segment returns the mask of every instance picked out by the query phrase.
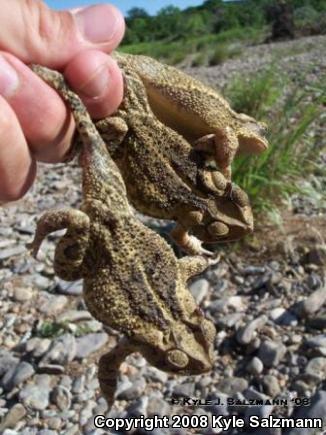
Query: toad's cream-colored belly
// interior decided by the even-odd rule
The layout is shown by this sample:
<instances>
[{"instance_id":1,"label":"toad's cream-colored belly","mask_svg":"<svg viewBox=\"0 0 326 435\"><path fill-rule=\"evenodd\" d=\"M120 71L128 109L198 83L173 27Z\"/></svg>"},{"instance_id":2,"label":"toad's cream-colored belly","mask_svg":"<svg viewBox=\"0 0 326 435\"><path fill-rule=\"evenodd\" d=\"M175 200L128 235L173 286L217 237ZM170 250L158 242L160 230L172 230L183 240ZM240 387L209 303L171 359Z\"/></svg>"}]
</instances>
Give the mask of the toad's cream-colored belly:
<instances>
[{"instance_id":1,"label":"toad's cream-colored belly","mask_svg":"<svg viewBox=\"0 0 326 435\"><path fill-rule=\"evenodd\" d=\"M171 102L168 98L161 94L156 92L155 88L148 86L147 91L150 105L154 113L161 122L178 132L184 137L191 142L207 134L214 133L215 129L210 126L201 118L195 113L187 111L183 106L176 104L171 104Z\"/></svg>"}]
</instances>

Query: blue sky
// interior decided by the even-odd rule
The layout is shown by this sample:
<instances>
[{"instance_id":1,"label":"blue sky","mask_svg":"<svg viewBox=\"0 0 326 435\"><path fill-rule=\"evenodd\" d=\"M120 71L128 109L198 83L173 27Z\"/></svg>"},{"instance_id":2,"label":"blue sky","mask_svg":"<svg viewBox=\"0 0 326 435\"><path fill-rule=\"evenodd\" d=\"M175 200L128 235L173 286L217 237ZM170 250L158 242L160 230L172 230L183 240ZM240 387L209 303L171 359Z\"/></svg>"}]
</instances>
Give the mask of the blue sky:
<instances>
[{"instance_id":1,"label":"blue sky","mask_svg":"<svg viewBox=\"0 0 326 435\"><path fill-rule=\"evenodd\" d=\"M151 14L155 14L161 8L172 4L182 9L191 6L196 6L202 4L204 0L157 0L153 1L143 0L138 1L132 0L110 0L108 2L113 4L119 8L124 14L133 7L139 7L143 8ZM105 3L105 1L99 0L94 0L93 2L90 0L46 0L46 3L53 8L58 9L64 9L98 3Z\"/></svg>"}]
</instances>

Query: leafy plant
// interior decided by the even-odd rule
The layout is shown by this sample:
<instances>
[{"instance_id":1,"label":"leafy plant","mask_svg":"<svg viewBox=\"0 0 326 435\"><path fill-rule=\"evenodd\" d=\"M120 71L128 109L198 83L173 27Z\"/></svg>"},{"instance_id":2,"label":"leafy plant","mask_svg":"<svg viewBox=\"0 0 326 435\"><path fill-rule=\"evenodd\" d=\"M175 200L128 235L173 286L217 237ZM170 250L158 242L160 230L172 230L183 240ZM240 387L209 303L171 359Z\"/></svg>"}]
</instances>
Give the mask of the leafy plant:
<instances>
[{"instance_id":1,"label":"leafy plant","mask_svg":"<svg viewBox=\"0 0 326 435\"><path fill-rule=\"evenodd\" d=\"M240 54L241 54L241 50L239 46L238 47L234 45L224 43L219 45L210 53L209 60L209 65L211 66L218 65L224 62L228 59L236 56Z\"/></svg>"},{"instance_id":2,"label":"leafy plant","mask_svg":"<svg viewBox=\"0 0 326 435\"><path fill-rule=\"evenodd\" d=\"M207 56L205 52L201 52L194 55L194 56L191 61L191 66L196 67L204 65L207 63Z\"/></svg>"},{"instance_id":3,"label":"leafy plant","mask_svg":"<svg viewBox=\"0 0 326 435\"><path fill-rule=\"evenodd\" d=\"M276 68L270 68L260 72L260 73L255 76L249 76L245 78L242 76L236 77L227 89L227 95L231 101L234 110L245 113L259 119L265 118L270 111L271 108L281 96L286 85L284 77L279 75L275 69Z\"/></svg>"},{"instance_id":4,"label":"leafy plant","mask_svg":"<svg viewBox=\"0 0 326 435\"><path fill-rule=\"evenodd\" d=\"M67 331L68 327L66 322L45 321L38 327L37 334L37 335L43 338L52 338L61 335Z\"/></svg>"},{"instance_id":5,"label":"leafy plant","mask_svg":"<svg viewBox=\"0 0 326 435\"><path fill-rule=\"evenodd\" d=\"M258 157L242 156L236 159L233 170L234 181L242 187L249 195L254 206L258 209L272 209L277 207L278 200L282 197L301 190L298 180L300 175L310 173L314 168L314 161L316 154L314 137L309 132L313 123L318 120L321 114L321 103L324 96L322 92L315 92L315 99L311 101L311 93L299 81L294 85L290 86L287 80L277 71L272 68L246 80L236 79L227 91L233 106L238 111L250 114L256 118L265 120L270 128L269 139L270 147Z\"/></svg>"}]
</instances>

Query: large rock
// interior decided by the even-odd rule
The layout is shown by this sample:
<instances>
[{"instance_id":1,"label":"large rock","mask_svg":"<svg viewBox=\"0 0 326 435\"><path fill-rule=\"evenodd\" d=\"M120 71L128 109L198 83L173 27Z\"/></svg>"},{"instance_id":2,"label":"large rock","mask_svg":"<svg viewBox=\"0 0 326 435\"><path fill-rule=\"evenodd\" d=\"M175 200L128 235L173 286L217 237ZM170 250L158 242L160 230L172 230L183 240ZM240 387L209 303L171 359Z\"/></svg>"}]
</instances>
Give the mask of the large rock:
<instances>
[{"instance_id":1,"label":"large rock","mask_svg":"<svg viewBox=\"0 0 326 435\"><path fill-rule=\"evenodd\" d=\"M76 342L75 337L71 334L67 333L55 339L47 352L39 363L39 367L47 366L52 364L57 365L64 365L73 360L76 354Z\"/></svg>"},{"instance_id":2,"label":"large rock","mask_svg":"<svg viewBox=\"0 0 326 435\"><path fill-rule=\"evenodd\" d=\"M108 335L105 333L92 333L85 335L76 339L76 358L82 359L86 357L92 353L98 350L105 345L108 339Z\"/></svg>"},{"instance_id":3,"label":"large rock","mask_svg":"<svg viewBox=\"0 0 326 435\"><path fill-rule=\"evenodd\" d=\"M304 300L300 302L296 308L296 309L301 317L307 317L311 316L315 313L325 304L326 300L326 287L322 287L312 293Z\"/></svg>"},{"instance_id":4,"label":"large rock","mask_svg":"<svg viewBox=\"0 0 326 435\"><path fill-rule=\"evenodd\" d=\"M49 395L50 391L49 387L43 386L41 389L39 385L32 385L32 384L24 387L19 393L19 399L27 408L31 408L35 410L40 411L46 409L49 403Z\"/></svg>"},{"instance_id":5,"label":"large rock","mask_svg":"<svg viewBox=\"0 0 326 435\"><path fill-rule=\"evenodd\" d=\"M282 342L278 342L269 340L264 340L259 349L258 356L266 367L274 367L278 365L286 352L286 348Z\"/></svg>"},{"instance_id":6,"label":"large rock","mask_svg":"<svg viewBox=\"0 0 326 435\"><path fill-rule=\"evenodd\" d=\"M26 414L27 413L25 408L22 404L18 403L17 403L9 410L0 426L0 433L3 433L4 430L8 428L14 428L16 425Z\"/></svg>"},{"instance_id":7,"label":"large rock","mask_svg":"<svg viewBox=\"0 0 326 435\"><path fill-rule=\"evenodd\" d=\"M263 327L267 321L267 316L263 315L251 321L244 326L240 328L237 332L236 337L237 340L240 344L245 345L249 344L255 337L256 335L256 331Z\"/></svg>"},{"instance_id":8,"label":"large rock","mask_svg":"<svg viewBox=\"0 0 326 435\"><path fill-rule=\"evenodd\" d=\"M34 368L29 362L22 361L19 363L6 373L2 380L2 384L5 389L11 391L15 387L22 383L31 377L35 372Z\"/></svg>"},{"instance_id":9,"label":"large rock","mask_svg":"<svg viewBox=\"0 0 326 435\"><path fill-rule=\"evenodd\" d=\"M320 390L311 398L311 402L309 406L303 406L297 407L291 417L296 419L299 418L320 418L324 419L326 414L326 390ZM299 428L293 429L285 430L284 435L310 435L313 433L317 433L308 428Z\"/></svg>"}]
</instances>

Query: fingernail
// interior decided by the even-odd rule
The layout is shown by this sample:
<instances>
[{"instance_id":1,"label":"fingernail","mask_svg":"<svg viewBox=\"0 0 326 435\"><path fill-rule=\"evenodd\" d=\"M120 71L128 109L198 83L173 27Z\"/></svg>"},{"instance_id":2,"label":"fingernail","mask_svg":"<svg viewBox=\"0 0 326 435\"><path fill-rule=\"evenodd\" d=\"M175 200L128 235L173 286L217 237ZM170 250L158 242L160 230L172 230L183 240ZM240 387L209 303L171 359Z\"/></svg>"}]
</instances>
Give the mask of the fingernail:
<instances>
[{"instance_id":1,"label":"fingernail","mask_svg":"<svg viewBox=\"0 0 326 435\"><path fill-rule=\"evenodd\" d=\"M5 97L8 97L15 93L16 89L17 89L19 84L19 80L18 75L14 68L9 64L3 56L0 56L0 94Z\"/></svg>"},{"instance_id":2,"label":"fingernail","mask_svg":"<svg viewBox=\"0 0 326 435\"><path fill-rule=\"evenodd\" d=\"M109 5L95 5L78 10L74 15L79 29L85 38L86 39L93 43L103 43L111 40L119 29L120 25L120 15L116 8Z\"/></svg>"},{"instance_id":3,"label":"fingernail","mask_svg":"<svg viewBox=\"0 0 326 435\"><path fill-rule=\"evenodd\" d=\"M98 98L104 93L107 88L109 81L109 73L107 64L103 64L97 68L93 75L80 87L79 86L79 91L87 97Z\"/></svg>"}]
</instances>

